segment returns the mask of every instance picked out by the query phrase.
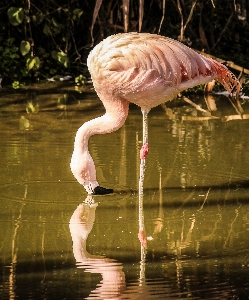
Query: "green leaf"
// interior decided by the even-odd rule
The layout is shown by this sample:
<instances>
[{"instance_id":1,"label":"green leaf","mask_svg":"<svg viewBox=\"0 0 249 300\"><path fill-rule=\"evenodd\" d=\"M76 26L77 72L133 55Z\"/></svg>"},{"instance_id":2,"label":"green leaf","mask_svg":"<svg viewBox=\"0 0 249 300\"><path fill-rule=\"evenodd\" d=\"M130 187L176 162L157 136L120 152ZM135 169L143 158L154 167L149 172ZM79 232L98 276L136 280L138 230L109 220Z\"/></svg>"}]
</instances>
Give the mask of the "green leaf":
<instances>
[{"instance_id":1,"label":"green leaf","mask_svg":"<svg viewBox=\"0 0 249 300\"><path fill-rule=\"evenodd\" d=\"M64 26L64 25L57 22L55 18L52 18L52 20L50 28L52 32L56 35L56 34L60 33Z\"/></svg>"},{"instance_id":2,"label":"green leaf","mask_svg":"<svg viewBox=\"0 0 249 300\"><path fill-rule=\"evenodd\" d=\"M53 59L57 60L62 64L63 64L64 67L67 68L69 63L69 59L67 55L65 55L67 54L61 51L62 52L58 52L54 50L54 51L51 52L51 55Z\"/></svg>"},{"instance_id":3,"label":"green leaf","mask_svg":"<svg viewBox=\"0 0 249 300\"><path fill-rule=\"evenodd\" d=\"M52 22L55 27L59 27L62 25L58 23L55 18L52 18Z\"/></svg>"},{"instance_id":4,"label":"green leaf","mask_svg":"<svg viewBox=\"0 0 249 300\"><path fill-rule=\"evenodd\" d=\"M54 50L51 52L51 54L52 58L56 60L57 60L57 56L58 52Z\"/></svg>"},{"instance_id":5,"label":"green leaf","mask_svg":"<svg viewBox=\"0 0 249 300\"><path fill-rule=\"evenodd\" d=\"M50 28L46 23L43 28L43 33L48 36L52 36L52 32Z\"/></svg>"},{"instance_id":6,"label":"green leaf","mask_svg":"<svg viewBox=\"0 0 249 300\"><path fill-rule=\"evenodd\" d=\"M20 45L20 51L23 56L24 56L29 53L30 49L30 43L27 41L25 41L23 40Z\"/></svg>"},{"instance_id":7,"label":"green leaf","mask_svg":"<svg viewBox=\"0 0 249 300\"><path fill-rule=\"evenodd\" d=\"M81 85L85 85L86 83L86 77L82 75L80 75L76 77L75 80L76 85L80 86Z\"/></svg>"},{"instance_id":8,"label":"green leaf","mask_svg":"<svg viewBox=\"0 0 249 300\"><path fill-rule=\"evenodd\" d=\"M58 52L57 57L58 61L63 64L63 66L67 68L68 67L69 59L67 56L64 52Z\"/></svg>"},{"instance_id":9,"label":"green leaf","mask_svg":"<svg viewBox=\"0 0 249 300\"><path fill-rule=\"evenodd\" d=\"M35 62L33 58L28 58L26 62L27 69L30 70L34 67Z\"/></svg>"},{"instance_id":10,"label":"green leaf","mask_svg":"<svg viewBox=\"0 0 249 300\"><path fill-rule=\"evenodd\" d=\"M12 53L12 55L11 53L9 57L12 59L18 59L19 57L19 55L15 53Z\"/></svg>"},{"instance_id":11,"label":"green leaf","mask_svg":"<svg viewBox=\"0 0 249 300\"><path fill-rule=\"evenodd\" d=\"M67 55L63 52L62 51L60 52L52 51L51 54L54 59L59 61L62 65L63 63L63 66L67 68L69 63L69 59Z\"/></svg>"},{"instance_id":12,"label":"green leaf","mask_svg":"<svg viewBox=\"0 0 249 300\"><path fill-rule=\"evenodd\" d=\"M73 12L73 19L75 20L80 18L83 13L83 10L82 10L78 8L76 9L74 9Z\"/></svg>"},{"instance_id":13,"label":"green leaf","mask_svg":"<svg viewBox=\"0 0 249 300\"><path fill-rule=\"evenodd\" d=\"M35 61L35 66L34 64L35 69L39 69L40 67L40 61L39 57L36 56L34 59Z\"/></svg>"},{"instance_id":14,"label":"green leaf","mask_svg":"<svg viewBox=\"0 0 249 300\"><path fill-rule=\"evenodd\" d=\"M30 70L34 68L35 70L39 68L40 66L40 61L39 57L30 57L32 58L28 58L26 62L27 69Z\"/></svg>"},{"instance_id":15,"label":"green leaf","mask_svg":"<svg viewBox=\"0 0 249 300\"><path fill-rule=\"evenodd\" d=\"M6 42L6 44L8 47L12 47L13 42L14 44L15 38L11 37L12 38L8 38Z\"/></svg>"},{"instance_id":16,"label":"green leaf","mask_svg":"<svg viewBox=\"0 0 249 300\"><path fill-rule=\"evenodd\" d=\"M12 83L12 87L15 89L18 89L20 86L20 82L19 81L15 81Z\"/></svg>"},{"instance_id":17,"label":"green leaf","mask_svg":"<svg viewBox=\"0 0 249 300\"><path fill-rule=\"evenodd\" d=\"M41 11L40 13L36 13L38 14L32 16L32 18L33 22L37 25L41 24L44 18L44 15Z\"/></svg>"},{"instance_id":18,"label":"green leaf","mask_svg":"<svg viewBox=\"0 0 249 300\"><path fill-rule=\"evenodd\" d=\"M57 70L53 68L52 67L49 71L51 75L52 75L56 74Z\"/></svg>"},{"instance_id":19,"label":"green leaf","mask_svg":"<svg viewBox=\"0 0 249 300\"><path fill-rule=\"evenodd\" d=\"M7 12L10 23L14 26L18 26L18 25L22 24L22 23L24 19L24 12L23 8L11 7L10 7Z\"/></svg>"}]
</instances>

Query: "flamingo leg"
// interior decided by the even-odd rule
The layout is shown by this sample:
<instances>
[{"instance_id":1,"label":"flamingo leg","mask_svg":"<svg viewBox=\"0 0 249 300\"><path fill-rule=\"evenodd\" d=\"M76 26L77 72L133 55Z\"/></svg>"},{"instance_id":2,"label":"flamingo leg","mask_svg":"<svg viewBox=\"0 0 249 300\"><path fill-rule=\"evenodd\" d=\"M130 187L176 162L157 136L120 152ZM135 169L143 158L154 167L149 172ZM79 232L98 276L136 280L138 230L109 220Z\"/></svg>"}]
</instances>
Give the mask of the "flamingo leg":
<instances>
[{"instance_id":1,"label":"flamingo leg","mask_svg":"<svg viewBox=\"0 0 249 300\"><path fill-rule=\"evenodd\" d=\"M143 119L143 145L147 143L148 143L148 116L149 110L147 109L142 109Z\"/></svg>"},{"instance_id":2,"label":"flamingo leg","mask_svg":"<svg viewBox=\"0 0 249 300\"><path fill-rule=\"evenodd\" d=\"M148 114L149 110L147 109L143 109L142 107L143 121L143 143L142 147L140 151L140 166L139 187L139 230L138 237L140 241L141 245L141 270L144 270L144 265L145 257L147 242L145 228L144 223L143 202L143 188L145 171L146 163L146 157L148 153L149 148L148 143Z\"/></svg>"},{"instance_id":3,"label":"flamingo leg","mask_svg":"<svg viewBox=\"0 0 249 300\"><path fill-rule=\"evenodd\" d=\"M140 169L139 188L139 194L143 194L143 188L145 169L145 163L146 157L148 154L149 149L148 142L148 117L149 109L146 109L142 108L143 122L143 143L142 147L140 151Z\"/></svg>"}]
</instances>

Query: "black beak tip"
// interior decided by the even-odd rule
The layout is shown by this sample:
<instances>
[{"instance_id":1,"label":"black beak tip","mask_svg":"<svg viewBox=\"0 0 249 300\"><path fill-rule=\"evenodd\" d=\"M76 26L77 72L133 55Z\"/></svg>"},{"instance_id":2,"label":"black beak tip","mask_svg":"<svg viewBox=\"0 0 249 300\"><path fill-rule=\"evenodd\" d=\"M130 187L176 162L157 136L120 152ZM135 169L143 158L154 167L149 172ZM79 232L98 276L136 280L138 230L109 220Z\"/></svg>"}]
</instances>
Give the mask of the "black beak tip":
<instances>
[{"instance_id":1,"label":"black beak tip","mask_svg":"<svg viewBox=\"0 0 249 300\"><path fill-rule=\"evenodd\" d=\"M103 187L99 186L95 187L93 191L93 195L104 195L113 193L113 189L107 189Z\"/></svg>"}]
</instances>

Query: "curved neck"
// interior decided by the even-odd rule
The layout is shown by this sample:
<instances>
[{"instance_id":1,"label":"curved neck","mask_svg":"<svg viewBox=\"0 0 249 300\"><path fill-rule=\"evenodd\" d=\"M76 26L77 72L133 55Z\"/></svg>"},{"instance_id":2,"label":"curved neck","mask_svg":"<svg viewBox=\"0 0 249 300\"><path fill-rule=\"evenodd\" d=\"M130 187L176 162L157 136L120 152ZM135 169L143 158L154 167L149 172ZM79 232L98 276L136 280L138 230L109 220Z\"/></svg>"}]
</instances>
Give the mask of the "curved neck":
<instances>
[{"instance_id":1,"label":"curved neck","mask_svg":"<svg viewBox=\"0 0 249 300\"><path fill-rule=\"evenodd\" d=\"M88 141L91 136L97 134L104 134L112 132L118 130L124 123L127 117L128 113L129 104L126 100L122 99L116 99L112 101L102 101L106 109L106 113L101 116L91 120L83 124L78 130L75 137L75 148L81 148L84 152L84 150L88 150Z\"/></svg>"},{"instance_id":2,"label":"curved neck","mask_svg":"<svg viewBox=\"0 0 249 300\"><path fill-rule=\"evenodd\" d=\"M120 128L124 123L127 117L128 113L129 104L126 100L120 99L116 99L112 101L102 101L106 109L106 113L102 116L98 117L83 124L78 130L75 137L74 150L71 161L71 168L72 172L79 183L83 185L89 194L98 184L96 177L96 171L94 163L92 158L88 150L88 141L91 136L97 134L103 134L112 132Z\"/></svg>"},{"instance_id":3,"label":"curved neck","mask_svg":"<svg viewBox=\"0 0 249 300\"><path fill-rule=\"evenodd\" d=\"M101 134L105 133L106 130L104 124L106 124L107 120L106 114L104 115L96 118L86 122L78 129L75 137L74 148L83 151L88 151L88 141L91 136L97 134Z\"/></svg>"}]
</instances>

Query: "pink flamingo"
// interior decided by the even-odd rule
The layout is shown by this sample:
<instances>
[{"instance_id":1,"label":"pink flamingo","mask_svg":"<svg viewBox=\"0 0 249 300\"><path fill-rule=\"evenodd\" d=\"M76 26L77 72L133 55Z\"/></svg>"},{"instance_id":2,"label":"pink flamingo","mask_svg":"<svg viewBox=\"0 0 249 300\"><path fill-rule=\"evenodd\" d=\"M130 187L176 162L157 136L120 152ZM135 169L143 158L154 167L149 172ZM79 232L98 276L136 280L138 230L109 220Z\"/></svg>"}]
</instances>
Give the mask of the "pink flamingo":
<instances>
[{"instance_id":1,"label":"pink flamingo","mask_svg":"<svg viewBox=\"0 0 249 300\"><path fill-rule=\"evenodd\" d=\"M123 33L110 36L95 46L88 56L87 63L94 87L106 110L104 115L84 123L78 130L75 137L74 149L71 160L71 170L78 182L83 185L89 194L103 194L112 193L113 190L100 187L97 181L94 162L88 150L88 140L92 135L110 133L120 128L124 123L128 115L129 103L134 103L140 107L143 115L143 144L140 154L141 161L140 176L140 189L142 193L145 161L148 150L148 133L147 116L150 109L172 99L181 91L194 86L206 83L214 79L222 84L229 93L239 92L240 84L234 75L223 65L212 59L203 56L179 42L172 39L154 34L142 33Z\"/></svg>"}]
</instances>

